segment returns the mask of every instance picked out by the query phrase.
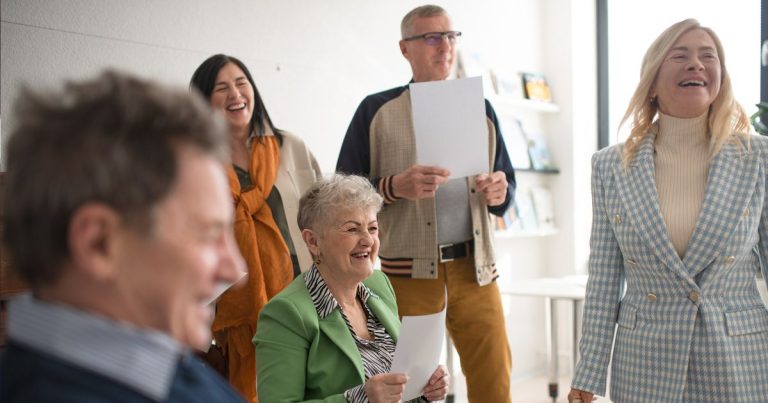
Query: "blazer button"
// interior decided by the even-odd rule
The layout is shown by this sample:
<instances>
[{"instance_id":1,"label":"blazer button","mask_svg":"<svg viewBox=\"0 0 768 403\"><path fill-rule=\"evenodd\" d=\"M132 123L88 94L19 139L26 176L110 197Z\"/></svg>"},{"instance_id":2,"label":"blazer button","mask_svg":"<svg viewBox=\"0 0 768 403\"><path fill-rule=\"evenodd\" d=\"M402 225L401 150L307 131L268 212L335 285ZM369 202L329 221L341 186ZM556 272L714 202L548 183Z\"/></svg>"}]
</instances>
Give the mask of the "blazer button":
<instances>
[{"instance_id":1,"label":"blazer button","mask_svg":"<svg viewBox=\"0 0 768 403\"><path fill-rule=\"evenodd\" d=\"M748 217L749 215L749 213L750 211L748 207L744 209L743 217Z\"/></svg>"},{"instance_id":2,"label":"blazer button","mask_svg":"<svg viewBox=\"0 0 768 403\"><path fill-rule=\"evenodd\" d=\"M649 302L655 302L657 301L657 297L656 295L652 293L648 293L646 297Z\"/></svg>"},{"instance_id":3,"label":"blazer button","mask_svg":"<svg viewBox=\"0 0 768 403\"><path fill-rule=\"evenodd\" d=\"M617 225L621 224L622 220L621 216L617 214L613 217L614 224L615 223Z\"/></svg>"},{"instance_id":4,"label":"blazer button","mask_svg":"<svg viewBox=\"0 0 768 403\"><path fill-rule=\"evenodd\" d=\"M735 262L735 257L731 255L732 256L728 256L724 259L724 263L728 265L729 265Z\"/></svg>"},{"instance_id":5,"label":"blazer button","mask_svg":"<svg viewBox=\"0 0 768 403\"><path fill-rule=\"evenodd\" d=\"M691 301L694 302L698 302L700 298L700 294L696 291L691 291L688 296Z\"/></svg>"}]
</instances>

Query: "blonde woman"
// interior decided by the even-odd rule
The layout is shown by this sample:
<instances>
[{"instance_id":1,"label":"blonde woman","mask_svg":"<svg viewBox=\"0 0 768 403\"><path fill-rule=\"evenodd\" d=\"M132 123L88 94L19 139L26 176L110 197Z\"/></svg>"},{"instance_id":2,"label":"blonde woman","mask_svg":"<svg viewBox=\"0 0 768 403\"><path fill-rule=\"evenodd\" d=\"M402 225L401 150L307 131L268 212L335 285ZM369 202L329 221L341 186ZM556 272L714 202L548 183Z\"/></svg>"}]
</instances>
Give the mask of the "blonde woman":
<instances>
[{"instance_id":1,"label":"blonde woman","mask_svg":"<svg viewBox=\"0 0 768 403\"><path fill-rule=\"evenodd\" d=\"M652 43L643 60L640 81L623 121L631 118L632 128L628 142L598 151L593 158L593 216L589 277L584 314L584 328L580 346L581 355L569 395L569 402L590 402L594 395L605 395L609 360L611 364L610 398L615 402L764 402L768 394L768 313L759 296L754 277L768 259L768 211L764 211L767 196L768 142L766 138L750 135L747 117L733 97L730 79L725 66L723 48L716 34L691 18L670 26Z\"/></svg>"}]
</instances>

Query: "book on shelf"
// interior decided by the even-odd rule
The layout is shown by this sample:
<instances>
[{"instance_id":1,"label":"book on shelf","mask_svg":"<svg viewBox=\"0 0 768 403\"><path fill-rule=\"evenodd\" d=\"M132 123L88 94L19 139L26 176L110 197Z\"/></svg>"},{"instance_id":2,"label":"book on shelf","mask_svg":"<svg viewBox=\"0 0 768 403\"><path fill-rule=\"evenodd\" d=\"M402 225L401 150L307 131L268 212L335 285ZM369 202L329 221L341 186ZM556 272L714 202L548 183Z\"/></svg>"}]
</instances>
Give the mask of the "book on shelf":
<instances>
[{"instance_id":1,"label":"book on shelf","mask_svg":"<svg viewBox=\"0 0 768 403\"><path fill-rule=\"evenodd\" d=\"M504 217L500 217L494 216L494 227L493 225L494 230L503 231L507 229L506 223L504 219Z\"/></svg>"},{"instance_id":2,"label":"book on shelf","mask_svg":"<svg viewBox=\"0 0 768 403\"><path fill-rule=\"evenodd\" d=\"M552 170L556 168L552 160L546 140L544 136L541 132L528 130L524 132L527 140L527 148L531 162L531 167L536 170Z\"/></svg>"},{"instance_id":3,"label":"book on shelf","mask_svg":"<svg viewBox=\"0 0 768 403\"><path fill-rule=\"evenodd\" d=\"M553 199L550 190L541 186L535 186L530 189L531 198L534 208L539 230L555 230L555 225L553 203Z\"/></svg>"},{"instance_id":4,"label":"book on shelf","mask_svg":"<svg viewBox=\"0 0 768 403\"><path fill-rule=\"evenodd\" d=\"M496 94L503 97L508 97L518 99L524 99L524 94L520 74L517 72L511 72L501 69L491 69L490 74Z\"/></svg>"},{"instance_id":5,"label":"book on shelf","mask_svg":"<svg viewBox=\"0 0 768 403\"><path fill-rule=\"evenodd\" d=\"M481 77L483 85L483 92L485 97L489 97L495 93L494 82L492 74L490 70L485 64L481 55L473 51L465 49L462 49L457 52L457 78Z\"/></svg>"},{"instance_id":6,"label":"book on shelf","mask_svg":"<svg viewBox=\"0 0 768 403\"><path fill-rule=\"evenodd\" d=\"M520 226L520 230L525 231L536 231L538 228L538 224L532 199L530 193L526 191L518 191L515 198L515 213Z\"/></svg>"},{"instance_id":7,"label":"book on shelf","mask_svg":"<svg viewBox=\"0 0 768 403\"><path fill-rule=\"evenodd\" d=\"M516 214L515 208L513 206L507 210L503 216L506 226L507 230L516 231L514 230L520 231L520 226L519 221Z\"/></svg>"},{"instance_id":8,"label":"book on shelf","mask_svg":"<svg viewBox=\"0 0 768 403\"><path fill-rule=\"evenodd\" d=\"M545 102L551 102L552 98L550 88L545 77L539 73L525 73L521 73L524 91L526 98L533 100Z\"/></svg>"},{"instance_id":9,"label":"book on shelf","mask_svg":"<svg viewBox=\"0 0 768 403\"><path fill-rule=\"evenodd\" d=\"M516 169L531 169L531 159L528 150L528 143L524 132L523 131L521 122L517 119L502 115L499 120L501 132L505 142L512 165Z\"/></svg>"}]
</instances>

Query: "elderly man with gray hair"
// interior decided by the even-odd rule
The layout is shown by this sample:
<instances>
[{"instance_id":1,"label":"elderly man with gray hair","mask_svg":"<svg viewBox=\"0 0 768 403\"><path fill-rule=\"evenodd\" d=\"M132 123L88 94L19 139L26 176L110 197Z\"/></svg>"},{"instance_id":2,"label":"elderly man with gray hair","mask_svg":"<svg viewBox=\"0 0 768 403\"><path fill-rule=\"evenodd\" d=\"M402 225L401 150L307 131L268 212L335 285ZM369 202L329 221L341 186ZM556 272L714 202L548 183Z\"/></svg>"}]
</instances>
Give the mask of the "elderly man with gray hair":
<instances>
[{"instance_id":1,"label":"elderly man with gray hair","mask_svg":"<svg viewBox=\"0 0 768 403\"><path fill-rule=\"evenodd\" d=\"M8 146L4 239L13 267L30 286L31 291L10 303L7 347L0 362L0 402L242 402L241 398L216 374L195 358L191 351L210 344L211 299L218 284L235 281L245 268L232 234L233 210L223 164L229 159L225 128L203 100L182 89L171 89L121 73L107 72L91 80L68 83L61 91L46 93L23 92L16 106L16 126Z\"/></svg>"},{"instance_id":2,"label":"elderly man with gray hair","mask_svg":"<svg viewBox=\"0 0 768 403\"><path fill-rule=\"evenodd\" d=\"M448 180L451 173L442 167L417 165L409 84L367 96L360 104L349 126L338 157L337 171L367 177L384 198L384 206L379 216L382 228L381 253L382 270L386 273L395 291L400 315L424 315L438 312L447 305L447 328L459 354L463 371L466 376L469 400L478 403L502 403L510 401L511 355L507 339L500 293L495 280L498 276L495 259L489 213L501 217L514 199L515 177L493 107L485 100L486 121L489 148L488 171L479 175ZM448 79L456 57L456 44L462 33L455 30L446 11L439 6L425 5L412 10L402 19L399 46L402 54L411 66L413 83Z\"/></svg>"}]
</instances>

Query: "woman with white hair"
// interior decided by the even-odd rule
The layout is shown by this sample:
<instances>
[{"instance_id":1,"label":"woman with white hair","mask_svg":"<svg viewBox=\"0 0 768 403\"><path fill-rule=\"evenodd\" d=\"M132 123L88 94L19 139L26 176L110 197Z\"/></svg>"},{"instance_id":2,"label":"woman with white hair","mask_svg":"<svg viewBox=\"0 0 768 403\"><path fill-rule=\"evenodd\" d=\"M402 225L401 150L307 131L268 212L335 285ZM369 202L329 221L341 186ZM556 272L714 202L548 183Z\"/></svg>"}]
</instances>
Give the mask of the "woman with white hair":
<instances>
[{"instance_id":1,"label":"woman with white hair","mask_svg":"<svg viewBox=\"0 0 768 403\"><path fill-rule=\"evenodd\" d=\"M304 401L347 402L400 402L407 378L405 374L389 373L400 326L394 292L386 276L373 268L379 249L377 214L382 204L382 198L364 177L336 175L312 186L300 199L298 221L304 240L314 259L314 265L269 302L262 311L254 342L256 349L258 396L262 402L297 402ZM444 399L447 393L448 375L445 367L439 366L423 389L423 397L429 401Z\"/></svg>"}]
</instances>

